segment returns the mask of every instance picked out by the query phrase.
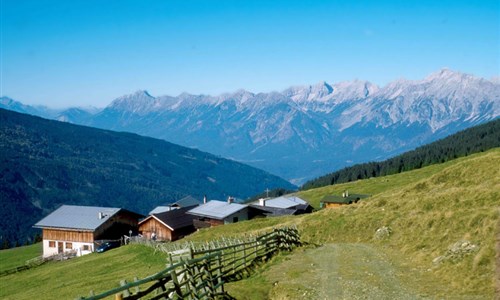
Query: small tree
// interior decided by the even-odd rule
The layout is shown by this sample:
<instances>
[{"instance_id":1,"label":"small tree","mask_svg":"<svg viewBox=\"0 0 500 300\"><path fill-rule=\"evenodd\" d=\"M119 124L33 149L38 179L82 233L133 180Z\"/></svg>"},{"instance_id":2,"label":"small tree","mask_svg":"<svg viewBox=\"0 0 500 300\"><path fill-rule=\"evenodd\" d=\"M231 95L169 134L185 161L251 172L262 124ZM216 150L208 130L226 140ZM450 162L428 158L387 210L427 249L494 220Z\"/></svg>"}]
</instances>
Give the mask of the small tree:
<instances>
[{"instance_id":1,"label":"small tree","mask_svg":"<svg viewBox=\"0 0 500 300\"><path fill-rule=\"evenodd\" d=\"M1 249L9 249L10 247L10 243L7 238L3 238L2 241L1 245Z\"/></svg>"}]
</instances>

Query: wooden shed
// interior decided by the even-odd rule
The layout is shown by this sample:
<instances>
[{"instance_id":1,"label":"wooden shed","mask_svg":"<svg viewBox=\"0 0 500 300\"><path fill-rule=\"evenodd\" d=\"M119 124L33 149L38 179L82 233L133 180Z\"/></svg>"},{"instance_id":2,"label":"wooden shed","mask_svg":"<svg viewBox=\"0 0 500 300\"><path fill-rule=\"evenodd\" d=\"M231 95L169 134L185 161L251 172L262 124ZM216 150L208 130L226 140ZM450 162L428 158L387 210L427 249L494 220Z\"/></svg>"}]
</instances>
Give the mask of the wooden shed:
<instances>
[{"instance_id":1,"label":"wooden shed","mask_svg":"<svg viewBox=\"0 0 500 300\"><path fill-rule=\"evenodd\" d=\"M350 194L347 192L343 192L342 196L332 195L328 195L322 198L320 202L320 207L323 208L334 208L346 205L348 205L356 203L365 198L370 197L370 195L362 194Z\"/></svg>"},{"instance_id":2,"label":"wooden shed","mask_svg":"<svg viewBox=\"0 0 500 300\"><path fill-rule=\"evenodd\" d=\"M149 216L139 222L139 233L148 239L152 239L162 241L175 241L195 231L193 223L194 216L185 213L196 206L191 206L172 210L156 214L149 215Z\"/></svg>"}]
</instances>

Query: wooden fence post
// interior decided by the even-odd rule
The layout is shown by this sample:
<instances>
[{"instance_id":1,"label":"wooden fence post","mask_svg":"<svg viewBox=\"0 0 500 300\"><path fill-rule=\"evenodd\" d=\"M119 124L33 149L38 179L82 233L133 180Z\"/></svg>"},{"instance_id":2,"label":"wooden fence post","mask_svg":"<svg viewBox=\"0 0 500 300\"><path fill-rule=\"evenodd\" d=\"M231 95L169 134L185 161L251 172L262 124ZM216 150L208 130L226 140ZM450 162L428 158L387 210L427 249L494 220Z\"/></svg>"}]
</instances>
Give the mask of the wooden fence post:
<instances>
[{"instance_id":1,"label":"wooden fence post","mask_svg":"<svg viewBox=\"0 0 500 300\"><path fill-rule=\"evenodd\" d=\"M126 297L130 296L130 292L127 288L126 290L124 290L121 294ZM127 281L125 280L121 280L120 283L121 286L123 286L127 285Z\"/></svg>"},{"instance_id":2,"label":"wooden fence post","mask_svg":"<svg viewBox=\"0 0 500 300\"><path fill-rule=\"evenodd\" d=\"M150 296L154 298L163 297L168 297L176 299L190 299L207 298L211 299L224 294L224 282L228 279L236 279L248 272L247 268L256 262L258 258L269 258L278 251L285 250L291 250L296 245L300 245L300 235L296 228L287 227L285 228L274 228L273 231L254 238L248 237L244 240L228 239L224 238L218 241L199 245L196 250L194 243L187 243L183 246L171 245L168 249L179 249L174 252L170 251L167 258L170 264L168 268L141 280L134 278L134 282L129 284L124 279L120 283L121 287L113 289L96 296L91 292L91 299L101 299L115 295L115 299L137 299ZM140 286L149 283L141 292ZM174 262L179 258L181 262ZM251 255L254 250L255 256ZM186 261L186 254L189 255ZM155 297L152 293L157 293Z\"/></svg>"},{"instance_id":3,"label":"wooden fence post","mask_svg":"<svg viewBox=\"0 0 500 300\"><path fill-rule=\"evenodd\" d=\"M170 273L172 280L172 284L173 282L175 292L179 298L180 299L184 298L183 297L182 291L180 286L179 283L177 276L176 271L174 268Z\"/></svg>"}]
</instances>

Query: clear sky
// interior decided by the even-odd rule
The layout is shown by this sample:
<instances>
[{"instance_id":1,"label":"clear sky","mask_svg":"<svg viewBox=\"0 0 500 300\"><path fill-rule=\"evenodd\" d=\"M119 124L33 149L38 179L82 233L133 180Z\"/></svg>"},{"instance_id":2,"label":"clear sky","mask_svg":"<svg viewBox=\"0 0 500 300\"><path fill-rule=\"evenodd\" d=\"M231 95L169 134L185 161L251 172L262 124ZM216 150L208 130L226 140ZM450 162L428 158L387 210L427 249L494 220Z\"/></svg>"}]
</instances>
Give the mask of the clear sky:
<instances>
[{"instance_id":1,"label":"clear sky","mask_svg":"<svg viewBox=\"0 0 500 300\"><path fill-rule=\"evenodd\" d=\"M43 0L0 0L1 28L1 96L7 96L27 104L41 104L53 107L82 106L90 105L103 107L117 97L143 89L155 96L179 94L183 92L215 95L243 88L253 92L279 91L293 85L313 84L323 80L330 83L355 79L363 79L382 85L399 78L420 79L444 67L487 78L500 75L500 0L450 1L445 0L365 1L256 1L164 0L160 1L92 0L49 1Z\"/></svg>"}]
</instances>

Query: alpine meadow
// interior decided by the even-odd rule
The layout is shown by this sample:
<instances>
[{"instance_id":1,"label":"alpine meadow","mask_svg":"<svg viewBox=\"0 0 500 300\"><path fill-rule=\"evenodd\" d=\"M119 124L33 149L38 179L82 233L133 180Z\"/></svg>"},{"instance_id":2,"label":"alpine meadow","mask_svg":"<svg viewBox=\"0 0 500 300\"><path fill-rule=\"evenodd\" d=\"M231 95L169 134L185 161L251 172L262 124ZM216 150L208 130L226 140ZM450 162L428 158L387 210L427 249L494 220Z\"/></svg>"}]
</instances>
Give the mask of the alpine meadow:
<instances>
[{"instance_id":1,"label":"alpine meadow","mask_svg":"<svg viewBox=\"0 0 500 300\"><path fill-rule=\"evenodd\" d=\"M439 299L460 300L500 299L500 1L443 0L369 1L288 1L168 0L130 1L64 0L0 1L0 299L136 300L140 299L337 300Z\"/></svg>"}]
</instances>

